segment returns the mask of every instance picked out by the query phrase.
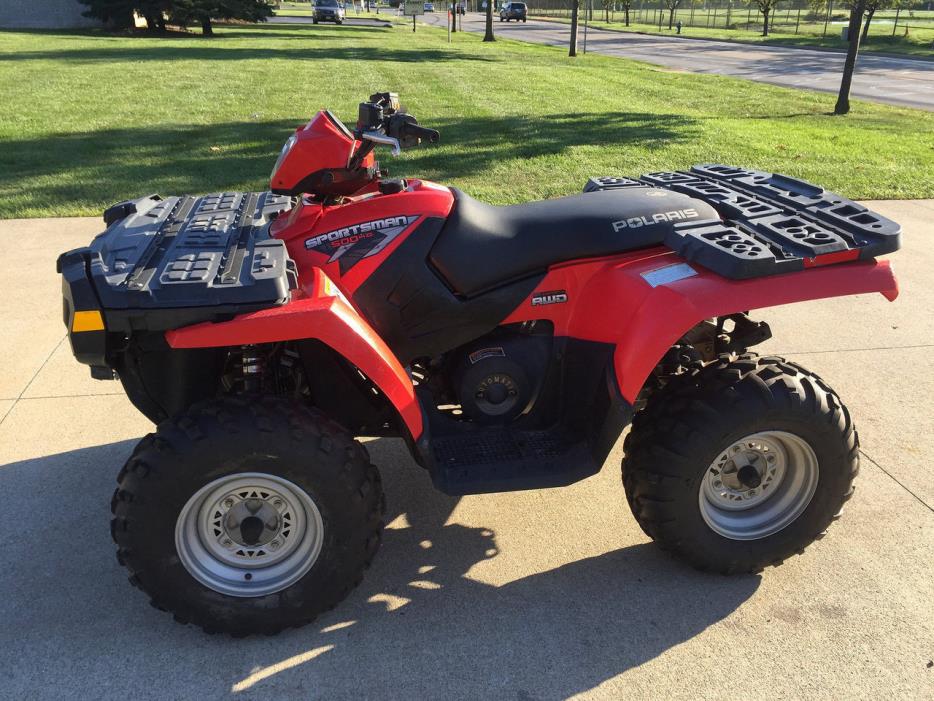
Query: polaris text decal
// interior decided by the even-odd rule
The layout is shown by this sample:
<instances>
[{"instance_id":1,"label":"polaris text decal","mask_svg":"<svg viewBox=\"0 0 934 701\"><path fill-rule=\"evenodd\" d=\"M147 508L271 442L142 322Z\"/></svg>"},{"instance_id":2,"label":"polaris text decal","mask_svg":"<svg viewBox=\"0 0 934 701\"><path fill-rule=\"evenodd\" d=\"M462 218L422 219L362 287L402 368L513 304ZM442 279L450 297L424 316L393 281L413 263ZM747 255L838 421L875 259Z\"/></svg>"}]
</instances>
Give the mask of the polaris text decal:
<instances>
[{"instance_id":1,"label":"polaris text decal","mask_svg":"<svg viewBox=\"0 0 934 701\"><path fill-rule=\"evenodd\" d=\"M568 300L568 296L565 290L557 290L555 291L551 291L536 293L532 296L531 303L532 306L539 306L562 303L566 303Z\"/></svg>"},{"instance_id":2,"label":"polaris text decal","mask_svg":"<svg viewBox=\"0 0 934 701\"><path fill-rule=\"evenodd\" d=\"M305 248L329 255L328 263L340 260L340 271L342 275L363 258L375 255L383 250L410 225L418 219L419 215L411 216L394 216L355 224L309 238L305 242Z\"/></svg>"},{"instance_id":3,"label":"polaris text decal","mask_svg":"<svg viewBox=\"0 0 934 701\"><path fill-rule=\"evenodd\" d=\"M697 210L693 208L669 211L656 213L650 217L643 216L630 218L614 222L612 226L615 232L629 228L637 228L658 223L670 221L684 220L699 217Z\"/></svg>"}]
</instances>

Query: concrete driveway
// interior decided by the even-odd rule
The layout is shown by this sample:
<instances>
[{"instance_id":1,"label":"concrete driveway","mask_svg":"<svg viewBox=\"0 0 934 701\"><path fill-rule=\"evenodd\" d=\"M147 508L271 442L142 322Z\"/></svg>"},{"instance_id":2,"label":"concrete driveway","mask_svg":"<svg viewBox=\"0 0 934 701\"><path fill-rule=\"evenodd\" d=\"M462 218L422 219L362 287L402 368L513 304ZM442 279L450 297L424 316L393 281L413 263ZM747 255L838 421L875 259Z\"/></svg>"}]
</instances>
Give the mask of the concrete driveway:
<instances>
[{"instance_id":1,"label":"concrete driveway","mask_svg":"<svg viewBox=\"0 0 934 701\"><path fill-rule=\"evenodd\" d=\"M587 51L628 58L691 72L726 75L778 85L836 93L839 89L844 53L771 46L761 46L731 42L699 40L601 30L596 25L588 29ZM851 97L934 111L934 61L885 57L862 53L859 58L851 90ZM496 36L550 45L569 46L570 25L555 22L531 20L525 23L512 22L502 23L494 18ZM485 31L484 16L471 12L464 19L464 28L469 31ZM444 14L438 13L422 17L426 23L445 26ZM583 50L584 29L582 25L578 34L579 51Z\"/></svg>"},{"instance_id":2,"label":"concrete driveway","mask_svg":"<svg viewBox=\"0 0 934 701\"><path fill-rule=\"evenodd\" d=\"M101 226L95 219L0 221L0 325L8 342L0 382L0 699L108 698L537 699L591 698L930 699L934 696L934 413L930 407L934 390L934 201L870 204L906 226L904 249L894 256L903 295L892 305L878 295L818 302L763 312L776 333L767 350L786 353L822 374L851 405L865 450L856 497L827 537L778 569L736 578L702 575L675 563L649 543L627 511L619 479L619 447L599 475L566 489L453 499L436 493L397 440L370 441L369 450L384 474L390 511L384 548L361 586L345 603L310 626L271 638L232 640L178 625L130 587L114 557L109 531L109 501L117 472L134 444L152 426L130 406L116 383L94 381L70 356L61 321L60 290L53 263L58 252L85 243Z\"/></svg>"}]
</instances>

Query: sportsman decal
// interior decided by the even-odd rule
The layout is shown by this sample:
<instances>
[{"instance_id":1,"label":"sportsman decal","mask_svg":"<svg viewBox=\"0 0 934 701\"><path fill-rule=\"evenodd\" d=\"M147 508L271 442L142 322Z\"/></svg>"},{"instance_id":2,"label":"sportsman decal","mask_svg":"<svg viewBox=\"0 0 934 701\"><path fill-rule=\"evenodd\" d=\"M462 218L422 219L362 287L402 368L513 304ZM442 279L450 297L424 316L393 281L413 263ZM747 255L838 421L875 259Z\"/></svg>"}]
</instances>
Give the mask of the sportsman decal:
<instances>
[{"instance_id":1,"label":"sportsman decal","mask_svg":"<svg viewBox=\"0 0 934 701\"><path fill-rule=\"evenodd\" d=\"M410 225L418 219L419 215L395 216L360 223L311 237L305 241L305 248L329 255L328 263L339 261L341 275L345 273L363 258L375 255L384 249Z\"/></svg>"}]
</instances>

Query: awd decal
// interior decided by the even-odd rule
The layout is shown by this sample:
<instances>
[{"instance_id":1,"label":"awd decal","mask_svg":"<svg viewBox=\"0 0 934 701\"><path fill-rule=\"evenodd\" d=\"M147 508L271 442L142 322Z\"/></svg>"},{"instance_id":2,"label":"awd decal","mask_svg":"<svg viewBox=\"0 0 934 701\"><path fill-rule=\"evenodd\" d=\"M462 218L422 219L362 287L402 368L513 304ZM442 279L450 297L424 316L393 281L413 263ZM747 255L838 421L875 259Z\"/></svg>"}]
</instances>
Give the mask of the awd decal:
<instances>
[{"instance_id":1,"label":"awd decal","mask_svg":"<svg viewBox=\"0 0 934 701\"><path fill-rule=\"evenodd\" d=\"M644 216L630 218L614 222L612 225L615 232L629 228L637 228L663 222L672 221L683 220L700 217L697 210L693 208L655 213L651 218Z\"/></svg>"},{"instance_id":2,"label":"awd decal","mask_svg":"<svg viewBox=\"0 0 934 701\"><path fill-rule=\"evenodd\" d=\"M568 296L565 290L557 290L555 291L551 291L536 293L531 297L531 306L539 306L563 303L568 302Z\"/></svg>"},{"instance_id":3,"label":"awd decal","mask_svg":"<svg viewBox=\"0 0 934 701\"><path fill-rule=\"evenodd\" d=\"M340 271L342 275L363 258L378 254L408 227L418 219L420 215L396 216L359 223L309 238L305 242L305 248L329 255L328 263L340 261Z\"/></svg>"}]
</instances>

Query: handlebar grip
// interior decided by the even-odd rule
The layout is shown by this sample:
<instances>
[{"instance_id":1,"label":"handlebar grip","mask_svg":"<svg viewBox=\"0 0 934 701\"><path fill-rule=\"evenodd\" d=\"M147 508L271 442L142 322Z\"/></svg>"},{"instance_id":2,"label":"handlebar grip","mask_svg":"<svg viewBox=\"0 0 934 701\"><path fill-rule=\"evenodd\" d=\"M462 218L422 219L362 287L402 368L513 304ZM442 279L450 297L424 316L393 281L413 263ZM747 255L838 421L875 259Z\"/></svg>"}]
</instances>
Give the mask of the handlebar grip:
<instances>
[{"instance_id":1,"label":"handlebar grip","mask_svg":"<svg viewBox=\"0 0 934 701\"><path fill-rule=\"evenodd\" d=\"M406 124L405 131L409 134L422 139L425 139L431 143L435 143L439 141L440 137L440 131L411 124Z\"/></svg>"}]
</instances>

